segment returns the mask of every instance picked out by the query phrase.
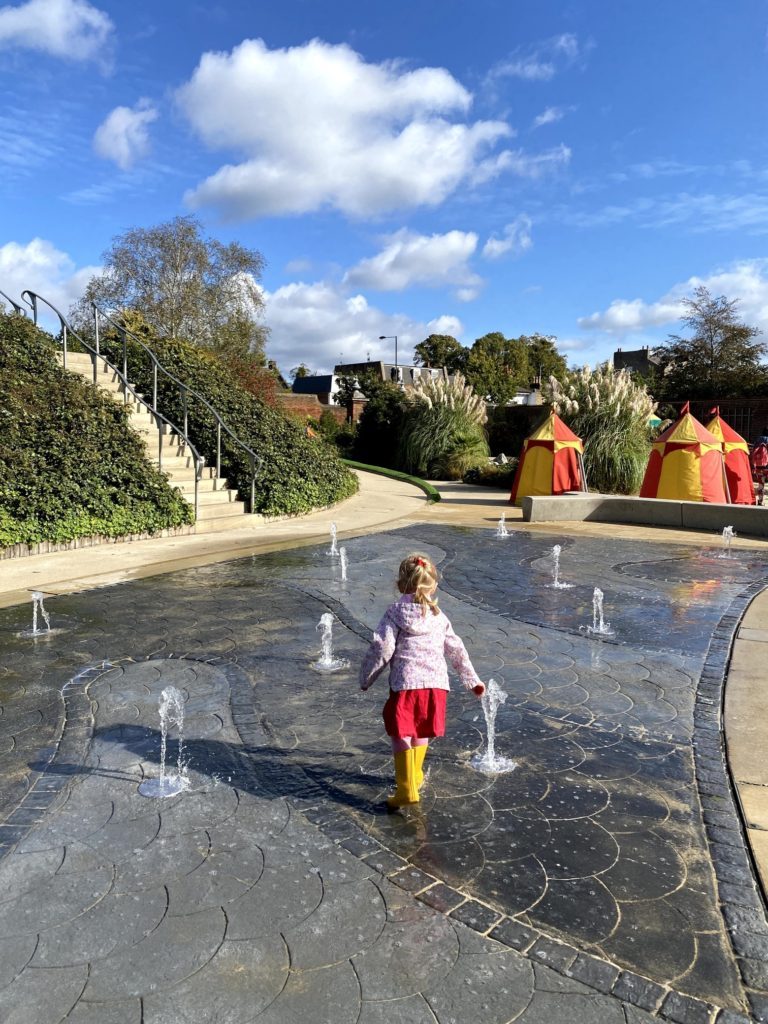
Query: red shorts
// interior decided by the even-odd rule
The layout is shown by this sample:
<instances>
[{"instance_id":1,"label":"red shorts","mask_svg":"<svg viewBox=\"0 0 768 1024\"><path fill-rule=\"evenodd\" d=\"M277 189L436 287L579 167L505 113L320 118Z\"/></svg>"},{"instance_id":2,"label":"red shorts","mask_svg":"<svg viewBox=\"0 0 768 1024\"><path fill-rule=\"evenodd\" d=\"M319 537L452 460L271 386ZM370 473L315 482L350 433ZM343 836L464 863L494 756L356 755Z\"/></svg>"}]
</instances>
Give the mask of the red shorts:
<instances>
[{"instance_id":1,"label":"red shorts","mask_svg":"<svg viewBox=\"0 0 768 1024\"><path fill-rule=\"evenodd\" d=\"M431 738L444 735L447 692L445 689L427 688L391 692L382 713L387 734L395 738L406 737Z\"/></svg>"}]
</instances>

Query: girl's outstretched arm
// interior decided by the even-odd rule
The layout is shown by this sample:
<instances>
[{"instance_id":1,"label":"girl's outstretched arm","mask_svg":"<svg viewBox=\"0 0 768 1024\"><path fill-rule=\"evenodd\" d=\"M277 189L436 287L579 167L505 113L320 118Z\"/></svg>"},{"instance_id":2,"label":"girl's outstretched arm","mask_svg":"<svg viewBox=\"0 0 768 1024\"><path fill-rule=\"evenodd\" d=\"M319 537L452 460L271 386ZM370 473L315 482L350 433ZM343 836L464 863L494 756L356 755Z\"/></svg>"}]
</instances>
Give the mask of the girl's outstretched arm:
<instances>
[{"instance_id":1,"label":"girl's outstretched arm","mask_svg":"<svg viewBox=\"0 0 768 1024\"><path fill-rule=\"evenodd\" d=\"M467 689L474 689L479 686L484 689L484 685L475 671L463 642L455 633L449 622L444 641L444 652L445 656L459 676L463 686Z\"/></svg>"},{"instance_id":2,"label":"girl's outstretched arm","mask_svg":"<svg viewBox=\"0 0 768 1024\"><path fill-rule=\"evenodd\" d=\"M359 676L359 685L362 690L367 690L391 660L394 653L398 632L398 628L393 621L388 611L375 630L372 641L361 665Z\"/></svg>"}]
</instances>

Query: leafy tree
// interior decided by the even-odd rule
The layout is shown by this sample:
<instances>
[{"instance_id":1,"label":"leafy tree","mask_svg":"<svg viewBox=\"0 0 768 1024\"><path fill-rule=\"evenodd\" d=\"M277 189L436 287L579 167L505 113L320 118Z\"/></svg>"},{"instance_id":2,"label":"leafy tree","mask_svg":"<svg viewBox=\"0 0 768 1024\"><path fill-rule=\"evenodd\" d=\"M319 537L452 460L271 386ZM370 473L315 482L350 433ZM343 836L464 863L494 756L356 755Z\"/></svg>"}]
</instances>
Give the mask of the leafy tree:
<instances>
[{"instance_id":1,"label":"leafy tree","mask_svg":"<svg viewBox=\"0 0 768 1024\"><path fill-rule=\"evenodd\" d=\"M345 387L360 390L368 399L358 422L353 451L354 458L364 463L398 469L398 447L397 440L401 435L404 421L409 405L409 400L404 390L392 382L379 380L372 374L367 373L357 379L349 378L341 382L341 392ZM337 403L344 404L344 400L336 396Z\"/></svg>"},{"instance_id":2,"label":"leafy tree","mask_svg":"<svg viewBox=\"0 0 768 1024\"><path fill-rule=\"evenodd\" d=\"M264 302L258 283L264 264L263 255L236 242L225 244L203 236L199 220L185 215L151 228L135 228L115 237L103 256L104 271L89 281L84 295L70 313L76 326L90 332L92 324L90 304L93 300L110 312L132 310L140 311L145 321L160 337L181 338L218 353L257 356L262 363L267 330L260 320Z\"/></svg>"},{"instance_id":3,"label":"leafy tree","mask_svg":"<svg viewBox=\"0 0 768 1024\"><path fill-rule=\"evenodd\" d=\"M449 335L432 334L414 347L416 365L440 368L445 367L450 374L463 371L466 364L468 350L456 339Z\"/></svg>"},{"instance_id":4,"label":"leafy tree","mask_svg":"<svg viewBox=\"0 0 768 1024\"><path fill-rule=\"evenodd\" d=\"M466 374L467 380L477 393L485 397L494 404L506 404L516 393L519 387L525 387L529 384L530 372L527 344L521 339L508 339L500 332L492 332L476 340L471 349L467 359Z\"/></svg>"},{"instance_id":5,"label":"leafy tree","mask_svg":"<svg viewBox=\"0 0 768 1024\"><path fill-rule=\"evenodd\" d=\"M693 298L683 300L686 311L681 323L692 332L690 336L671 335L659 352L663 386L663 393L656 396L666 398L705 398L743 396L764 390L768 384L768 372L760 360L768 349L767 344L755 340L760 333L758 329L740 322L737 312L738 302L722 296L713 297L705 286L695 288Z\"/></svg>"},{"instance_id":6,"label":"leafy tree","mask_svg":"<svg viewBox=\"0 0 768 1024\"><path fill-rule=\"evenodd\" d=\"M521 336L518 340L526 345L528 352L528 362L532 377L537 377L541 383L551 377L561 378L567 370L566 360L557 350L554 336L546 336L536 334L529 336Z\"/></svg>"},{"instance_id":7,"label":"leafy tree","mask_svg":"<svg viewBox=\"0 0 768 1024\"><path fill-rule=\"evenodd\" d=\"M312 375L312 372L306 364L302 362L297 366L289 370L289 375L293 381L299 378L304 378Z\"/></svg>"}]
</instances>

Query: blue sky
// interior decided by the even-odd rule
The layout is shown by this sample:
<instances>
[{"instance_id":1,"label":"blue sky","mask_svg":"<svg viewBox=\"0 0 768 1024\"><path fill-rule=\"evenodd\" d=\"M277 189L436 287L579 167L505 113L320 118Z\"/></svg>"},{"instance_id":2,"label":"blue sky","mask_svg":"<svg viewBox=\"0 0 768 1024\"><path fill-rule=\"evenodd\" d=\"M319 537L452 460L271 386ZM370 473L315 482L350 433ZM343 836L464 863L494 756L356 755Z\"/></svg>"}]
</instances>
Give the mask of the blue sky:
<instances>
[{"instance_id":1,"label":"blue sky","mask_svg":"<svg viewBox=\"0 0 768 1024\"><path fill-rule=\"evenodd\" d=\"M391 358L393 344L378 335L398 335L401 362L429 332L453 333L466 345L488 331L553 334L574 365L606 358L616 349L656 343L677 329L682 300L699 283L739 301L744 319L768 332L768 124L768 4L763 0L723 3L593 0L441 0L231 2L32 0L0 7L0 289L13 294L32 286L67 309L98 265L113 235L192 212L210 235L262 251L270 355L286 371L301 361L321 372L340 359Z\"/></svg>"}]
</instances>

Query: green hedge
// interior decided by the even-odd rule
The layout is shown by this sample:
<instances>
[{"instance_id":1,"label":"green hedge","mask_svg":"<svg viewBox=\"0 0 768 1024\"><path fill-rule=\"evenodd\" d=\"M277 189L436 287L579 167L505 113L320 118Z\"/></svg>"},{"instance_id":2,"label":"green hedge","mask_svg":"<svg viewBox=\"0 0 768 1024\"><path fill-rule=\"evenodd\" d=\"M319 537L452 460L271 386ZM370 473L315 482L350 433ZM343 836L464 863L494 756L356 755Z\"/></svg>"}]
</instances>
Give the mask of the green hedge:
<instances>
[{"instance_id":1,"label":"green hedge","mask_svg":"<svg viewBox=\"0 0 768 1024\"><path fill-rule=\"evenodd\" d=\"M0 547L43 542L64 542L85 536L117 537L184 525L194 521L191 507L148 460L143 442L129 427L124 408L75 375L61 369L55 359L56 343L22 316L0 314Z\"/></svg>"},{"instance_id":2,"label":"green hedge","mask_svg":"<svg viewBox=\"0 0 768 1024\"><path fill-rule=\"evenodd\" d=\"M257 482L254 511L266 515L297 515L331 505L355 493L358 486L356 477L343 464L333 447L320 437L306 438L301 427L245 390L234 374L211 353L178 339L153 339L147 342L161 363L181 381L207 399L234 433L261 457L263 465ZM208 465L216 464L216 422L206 407L190 398L188 402L188 428L191 441L205 457ZM250 502L251 484L250 460L243 450L222 433L222 473L245 501ZM152 393L151 360L139 345L129 341L129 378L146 396ZM160 373L158 379L158 409L180 427L183 421L182 402L178 387ZM110 353L113 361L122 366L122 346L116 338L107 336L102 342L102 350Z\"/></svg>"},{"instance_id":3,"label":"green hedge","mask_svg":"<svg viewBox=\"0 0 768 1024\"><path fill-rule=\"evenodd\" d=\"M428 482L420 478L395 470L379 466L369 465L352 460L344 459L345 464L351 468L373 473L410 483L419 488L425 493L430 502L438 502L442 499L438 490Z\"/></svg>"}]
</instances>

